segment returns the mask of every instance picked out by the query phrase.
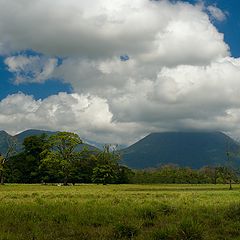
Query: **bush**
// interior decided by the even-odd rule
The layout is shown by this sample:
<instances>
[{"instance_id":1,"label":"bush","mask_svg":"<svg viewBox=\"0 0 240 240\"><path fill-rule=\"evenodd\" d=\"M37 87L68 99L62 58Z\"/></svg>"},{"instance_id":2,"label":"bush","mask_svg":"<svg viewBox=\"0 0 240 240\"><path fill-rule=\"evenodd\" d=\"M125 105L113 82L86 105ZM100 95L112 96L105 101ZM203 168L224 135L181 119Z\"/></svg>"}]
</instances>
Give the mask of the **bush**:
<instances>
[{"instance_id":1,"label":"bush","mask_svg":"<svg viewBox=\"0 0 240 240\"><path fill-rule=\"evenodd\" d=\"M115 237L120 238L126 238L131 239L135 236L136 236L138 232L138 228L136 226L124 224L119 224L115 226L114 233Z\"/></svg>"},{"instance_id":2,"label":"bush","mask_svg":"<svg viewBox=\"0 0 240 240\"><path fill-rule=\"evenodd\" d=\"M163 228L159 229L153 233L153 240L173 240L177 239L176 237L177 233L176 235L176 229L172 227L173 228Z\"/></svg>"},{"instance_id":3,"label":"bush","mask_svg":"<svg viewBox=\"0 0 240 240\"><path fill-rule=\"evenodd\" d=\"M239 221L240 221L240 203L233 203L229 205L229 206L226 210L226 216L231 219L233 219Z\"/></svg>"},{"instance_id":4,"label":"bush","mask_svg":"<svg viewBox=\"0 0 240 240\"><path fill-rule=\"evenodd\" d=\"M177 209L172 206L162 203L159 207L159 211L165 215L169 215L175 212L176 210Z\"/></svg>"},{"instance_id":5,"label":"bush","mask_svg":"<svg viewBox=\"0 0 240 240\"><path fill-rule=\"evenodd\" d=\"M156 210L154 210L150 208L142 208L141 210L140 208L139 216L144 219L148 220L152 220L156 218L157 217L157 213Z\"/></svg>"},{"instance_id":6,"label":"bush","mask_svg":"<svg viewBox=\"0 0 240 240\"><path fill-rule=\"evenodd\" d=\"M203 230L201 225L192 219L190 218L186 218L181 222L179 227L178 230L178 235L181 240L202 240L203 238Z\"/></svg>"}]
</instances>

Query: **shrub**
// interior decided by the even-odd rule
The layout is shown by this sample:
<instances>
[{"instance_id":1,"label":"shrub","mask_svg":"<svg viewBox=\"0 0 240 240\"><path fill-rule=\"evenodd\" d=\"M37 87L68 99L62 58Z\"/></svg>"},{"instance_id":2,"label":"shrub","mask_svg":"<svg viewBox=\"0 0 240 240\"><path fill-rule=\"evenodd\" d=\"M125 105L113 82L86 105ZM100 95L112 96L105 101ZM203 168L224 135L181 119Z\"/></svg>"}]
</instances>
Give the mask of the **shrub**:
<instances>
[{"instance_id":1,"label":"shrub","mask_svg":"<svg viewBox=\"0 0 240 240\"><path fill-rule=\"evenodd\" d=\"M233 219L239 221L240 221L240 203L233 203L229 205L229 206L226 210L226 216L231 219Z\"/></svg>"},{"instance_id":2,"label":"shrub","mask_svg":"<svg viewBox=\"0 0 240 240\"><path fill-rule=\"evenodd\" d=\"M157 216L157 211L150 208L142 208L141 210L140 208L139 216L144 219L148 220L152 220L156 218Z\"/></svg>"},{"instance_id":3,"label":"shrub","mask_svg":"<svg viewBox=\"0 0 240 240\"><path fill-rule=\"evenodd\" d=\"M176 210L174 207L163 203L163 205L162 203L159 207L159 211L165 215L169 215L175 212Z\"/></svg>"},{"instance_id":4,"label":"shrub","mask_svg":"<svg viewBox=\"0 0 240 240\"><path fill-rule=\"evenodd\" d=\"M175 240L176 238L176 228L171 227L171 228L169 227L167 228L163 228L156 230L153 234L153 240Z\"/></svg>"},{"instance_id":5,"label":"shrub","mask_svg":"<svg viewBox=\"0 0 240 240\"><path fill-rule=\"evenodd\" d=\"M192 219L190 218L185 218L180 224L178 230L178 235L181 240L202 240L203 238L203 230L201 225Z\"/></svg>"},{"instance_id":6,"label":"shrub","mask_svg":"<svg viewBox=\"0 0 240 240\"><path fill-rule=\"evenodd\" d=\"M138 228L136 226L125 224L119 224L115 226L114 233L115 237L120 238L126 238L131 239L135 236L136 236L138 232Z\"/></svg>"}]
</instances>

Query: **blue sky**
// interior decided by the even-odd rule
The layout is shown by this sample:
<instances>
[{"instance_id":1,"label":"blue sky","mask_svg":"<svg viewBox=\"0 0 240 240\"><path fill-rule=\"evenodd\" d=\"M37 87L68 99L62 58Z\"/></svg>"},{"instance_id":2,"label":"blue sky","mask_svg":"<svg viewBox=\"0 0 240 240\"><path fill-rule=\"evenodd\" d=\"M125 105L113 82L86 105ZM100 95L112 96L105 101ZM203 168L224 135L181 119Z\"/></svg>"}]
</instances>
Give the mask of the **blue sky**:
<instances>
[{"instance_id":1,"label":"blue sky","mask_svg":"<svg viewBox=\"0 0 240 240\"><path fill-rule=\"evenodd\" d=\"M166 0L159 1L139 0L95 0L94 7L89 1L69 0L14 0L8 1L0 0L0 128L14 134L30 128L73 131L85 138L100 142L127 143L133 142L151 132L164 131L201 130L222 131L239 139L240 103L239 97L240 87L240 2L236 0L209 0L205 1L193 0L186 1Z\"/></svg>"},{"instance_id":2,"label":"blue sky","mask_svg":"<svg viewBox=\"0 0 240 240\"><path fill-rule=\"evenodd\" d=\"M239 12L240 6L240 2L235 0L227 0L229 1L223 0L208 0L206 4L215 5L221 9L225 12L227 12L227 18L224 22L218 23L219 22L214 22L215 26L219 29L220 32L224 33L224 38L225 40L229 45L231 49L231 52L234 57L240 57L240 49L239 45L240 41L240 17ZM192 2L197 2L195 1L189 1Z\"/></svg>"},{"instance_id":3,"label":"blue sky","mask_svg":"<svg viewBox=\"0 0 240 240\"><path fill-rule=\"evenodd\" d=\"M0 87L1 91L0 92L0 99L4 99L8 95L20 92L30 95L33 95L35 99L43 99L54 94L56 94L59 92L64 92L71 93L72 91L71 85L68 83L64 83L61 81L56 79L52 79L43 83L31 83L15 84L13 83L14 75L10 72L9 72L5 63L4 62L4 57L0 57L0 72L1 80ZM33 54L32 51L31 54Z\"/></svg>"}]
</instances>

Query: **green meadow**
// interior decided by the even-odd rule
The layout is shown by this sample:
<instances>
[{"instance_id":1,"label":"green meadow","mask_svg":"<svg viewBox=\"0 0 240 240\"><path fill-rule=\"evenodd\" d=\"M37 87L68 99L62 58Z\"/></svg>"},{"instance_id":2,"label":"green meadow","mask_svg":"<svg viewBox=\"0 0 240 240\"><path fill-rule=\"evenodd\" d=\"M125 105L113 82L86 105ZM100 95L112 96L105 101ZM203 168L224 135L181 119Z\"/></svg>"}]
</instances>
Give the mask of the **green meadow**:
<instances>
[{"instance_id":1,"label":"green meadow","mask_svg":"<svg viewBox=\"0 0 240 240\"><path fill-rule=\"evenodd\" d=\"M59 239L72 240L76 239L87 240L108 240L119 239L154 240L177 239L181 240L222 239L240 239L240 186L234 184L232 192L228 190L228 185L111 185L87 185L65 186L33 185L21 185L7 184L0 187L0 240L7 240L20 239L24 240Z\"/></svg>"}]
</instances>

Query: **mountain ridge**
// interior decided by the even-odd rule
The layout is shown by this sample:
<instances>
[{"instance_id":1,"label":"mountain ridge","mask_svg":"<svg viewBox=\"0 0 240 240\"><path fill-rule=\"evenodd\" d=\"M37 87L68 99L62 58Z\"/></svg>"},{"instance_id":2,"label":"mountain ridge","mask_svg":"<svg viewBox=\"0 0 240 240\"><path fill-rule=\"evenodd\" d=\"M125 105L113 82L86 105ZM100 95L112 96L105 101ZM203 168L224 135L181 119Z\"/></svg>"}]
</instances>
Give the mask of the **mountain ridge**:
<instances>
[{"instance_id":1,"label":"mountain ridge","mask_svg":"<svg viewBox=\"0 0 240 240\"><path fill-rule=\"evenodd\" d=\"M225 164L227 147L230 147L229 151L235 151L239 148L239 144L234 140L222 132L216 131L186 131L182 132L171 132L151 133L130 146L122 150L121 152L123 159L123 163L132 168L138 169L156 167L167 164L175 164L183 167L200 168L207 165L211 165L213 166Z\"/></svg>"},{"instance_id":2,"label":"mountain ridge","mask_svg":"<svg viewBox=\"0 0 240 240\"><path fill-rule=\"evenodd\" d=\"M121 162L131 168L138 169L157 167L167 164L175 164L183 167L200 168L207 165L211 166L222 165L226 163L226 154L227 148L233 152L239 149L240 147L239 143L220 131L180 131L176 132L172 131L173 132L157 132L151 133L133 144L119 151L122 157L122 161ZM23 149L23 142L24 138L33 135L39 135L44 133L50 135L57 133L57 131L51 131L35 129L29 129L13 136L2 130L0 132L0 152L3 153L7 151L8 141L14 140L14 138L18 140L17 150L20 151ZM91 141L83 139L84 144L77 147L77 151L80 151L85 145L91 150L100 150L96 146L90 145Z\"/></svg>"},{"instance_id":3,"label":"mountain ridge","mask_svg":"<svg viewBox=\"0 0 240 240\"><path fill-rule=\"evenodd\" d=\"M53 131L34 129L28 129L17 134L13 135L8 134L6 131L2 130L0 132L0 153L4 153L3 154L7 152L8 144L8 140L12 141L16 141L16 148L17 152L20 152L23 148L23 142L26 137L33 136L37 136L43 134L50 136L60 131ZM78 146L77 146L76 150L79 151L83 149L83 147L88 147L89 150L98 150L98 148L89 144L84 142L84 143Z\"/></svg>"}]
</instances>

